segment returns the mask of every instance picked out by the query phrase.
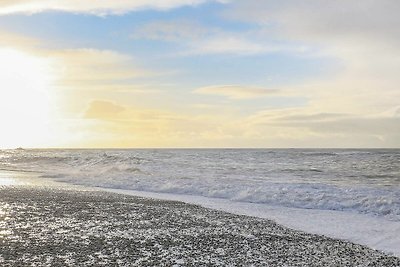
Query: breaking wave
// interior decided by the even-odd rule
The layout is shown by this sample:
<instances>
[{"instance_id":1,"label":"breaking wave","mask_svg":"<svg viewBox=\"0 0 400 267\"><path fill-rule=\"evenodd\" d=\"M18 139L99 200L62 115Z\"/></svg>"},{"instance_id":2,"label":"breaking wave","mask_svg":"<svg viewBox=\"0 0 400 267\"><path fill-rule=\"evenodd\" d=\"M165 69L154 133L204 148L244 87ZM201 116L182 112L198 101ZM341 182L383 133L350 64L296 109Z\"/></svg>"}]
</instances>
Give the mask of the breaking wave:
<instances>
[{"instance_id":1,"label":"breaking wave","mask_svg":"<svg viewBox=\"0 0 400 267\"><path fill-rule=\"evenodd\" d=\"M302 150L22 150L0 150L0 169L7 170L38 172L43 177L74 184L119 189L180 194L186 194L229 199L242 202L263 203L271 205L309 209L334 210L371 214L400 222L400 150L357 150L353 151L341 150L318 151Z\"/></svg>"}]
</instances>

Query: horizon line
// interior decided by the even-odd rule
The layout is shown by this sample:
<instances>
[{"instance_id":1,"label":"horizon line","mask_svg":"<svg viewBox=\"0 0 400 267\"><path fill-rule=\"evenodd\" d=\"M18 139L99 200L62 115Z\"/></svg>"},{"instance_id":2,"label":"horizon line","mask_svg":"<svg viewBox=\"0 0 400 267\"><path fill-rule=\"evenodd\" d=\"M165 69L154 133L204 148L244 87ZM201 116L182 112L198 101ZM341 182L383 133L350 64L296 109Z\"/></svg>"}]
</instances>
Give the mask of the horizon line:
<instances>
[{"instance_id":1,"label":"horizon line","mask_svg":"<svg viewBox=\"0 0 400 267\"><path fill-rule=\"evenodd\" d=\"M231 150L235 149L240 150L260 150L264 149L267 150L271 150L306 149L322 149L326 150L343 149L351 149L355 150L366 149L400 149L400 147L16 147L12 148L0 148L0 150L136 150L149 150L153 149L158 150L204 150L208 149L219 150Z\"/></svg>"}]
</instances>

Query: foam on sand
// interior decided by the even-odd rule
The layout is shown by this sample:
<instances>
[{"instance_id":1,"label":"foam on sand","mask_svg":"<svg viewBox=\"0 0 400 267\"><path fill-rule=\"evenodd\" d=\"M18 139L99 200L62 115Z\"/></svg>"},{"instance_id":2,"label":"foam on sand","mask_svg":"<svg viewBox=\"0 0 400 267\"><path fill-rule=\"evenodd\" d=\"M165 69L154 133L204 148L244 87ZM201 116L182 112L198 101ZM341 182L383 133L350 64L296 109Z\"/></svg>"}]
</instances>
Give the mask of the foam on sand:
<instances>
[{"instance_id":1,"label":"foam on sand","mask_svg":"<svg viewBox=\"0 0 400 267\"><path fill-rule=\"evenodd\" d=\"M200 205L204 207L229 212L234 214L251 216L269 219L273 220L282 225L307 232L351 241L360 244L366 245L372 248L400 257L400 222L387 220L381 217L338 211L288 208L255 203L237 202L229 200L217 198L211 198L196 196L145 192L141 191L125 190L105 189L105 190L117 193L161 199L182 201L188 203Z\"/></svg>"}]
</instances>

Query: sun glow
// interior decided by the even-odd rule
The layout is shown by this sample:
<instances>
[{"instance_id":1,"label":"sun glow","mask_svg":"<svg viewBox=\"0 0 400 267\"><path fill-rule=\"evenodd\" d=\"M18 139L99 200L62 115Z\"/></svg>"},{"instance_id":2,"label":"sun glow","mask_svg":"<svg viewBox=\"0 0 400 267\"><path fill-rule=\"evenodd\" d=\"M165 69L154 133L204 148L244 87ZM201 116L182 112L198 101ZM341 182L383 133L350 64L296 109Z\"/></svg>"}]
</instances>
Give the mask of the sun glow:
<instances>
[{"instance_id":1,"label":"sun glow","mask_svg":"<svg viewBox=\"0 0 400 267\"><path fill-rule=\"evenodd\" d=\"M31 55L27 53L12 49L0 49L0 147L36 146L45 145L50 133L49 126L52 117L51 106L51 85L54 79L51 69L51 62L47 59Z\"/></svg>"}]
</instances>

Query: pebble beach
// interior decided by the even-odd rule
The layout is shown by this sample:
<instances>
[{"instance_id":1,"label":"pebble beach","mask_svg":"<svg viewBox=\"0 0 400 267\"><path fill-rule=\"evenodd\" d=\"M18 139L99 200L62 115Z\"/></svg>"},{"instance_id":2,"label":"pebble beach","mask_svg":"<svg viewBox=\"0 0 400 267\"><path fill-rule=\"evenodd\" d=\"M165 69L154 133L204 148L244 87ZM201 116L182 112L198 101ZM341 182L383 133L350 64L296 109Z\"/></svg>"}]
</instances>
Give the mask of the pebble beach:
<instances>
[{"instance_id":1,"label":"pebble beach","mask_svg":"<svg viewBox=\"0 0 400 267\"><path fill-rule=\"evenodd\" d=\"M0 189L0 266L7 266L380 266L384 267L400 266L400 259L358 244L288 229L269 220L232 214L174 201L169 201L130 196L93 190L68 189L54 186L3 185Z\"/></svg>"}]
</instances>

